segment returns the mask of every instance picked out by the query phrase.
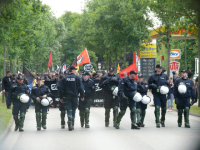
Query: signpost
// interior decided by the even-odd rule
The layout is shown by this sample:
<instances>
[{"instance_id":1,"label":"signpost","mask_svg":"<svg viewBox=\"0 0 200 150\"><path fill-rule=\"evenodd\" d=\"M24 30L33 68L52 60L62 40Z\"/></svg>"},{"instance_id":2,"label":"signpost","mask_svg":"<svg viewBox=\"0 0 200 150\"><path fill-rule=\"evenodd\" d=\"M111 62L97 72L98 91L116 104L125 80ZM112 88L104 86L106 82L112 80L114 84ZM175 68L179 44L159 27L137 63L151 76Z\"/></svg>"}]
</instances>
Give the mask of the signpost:
<instances>
[{"instance_id":1,"label":"signpost","mask_svg":"<svg viewBox=\"0 0 200 150\"><path fill-rule=\"evenodd\" d=\"M99 71L101 68L101 63L99 61L98 66Z\"/></svg>"},{"instance_id":2,"label":"signpost","mask_svg":"<svg viewBox=\"0 0 200 150\"><path fill-rule=\"evenodd\" d=\"M170 59L181 59L181 50L179 49L172 49L170 52Z\"/></svg>"}]
</instances>

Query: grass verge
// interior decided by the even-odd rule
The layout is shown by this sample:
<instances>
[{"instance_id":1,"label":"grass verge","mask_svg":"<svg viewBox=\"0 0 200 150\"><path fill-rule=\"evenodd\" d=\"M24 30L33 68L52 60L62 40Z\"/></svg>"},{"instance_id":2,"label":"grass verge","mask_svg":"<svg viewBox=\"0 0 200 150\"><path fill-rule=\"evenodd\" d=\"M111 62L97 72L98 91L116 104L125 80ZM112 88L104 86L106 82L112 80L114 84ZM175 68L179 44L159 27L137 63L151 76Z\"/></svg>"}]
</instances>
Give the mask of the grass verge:
<instances>
[{"instance_id":1,"label":"grass verge","mask_svg":"<svg viewBox=\"0 0 200 150\"><path fill-rule=\"evenodd\" d=\"M191 112L195 113L200 114L200 107L197 106L199 105L194 105L190 107L190 112ZM173 108L176 108L176 105L174 101L173 104Z\"/></svg>"},{"instance_id":2,"label":"grass verge","mask_svg":"<svg viewBox=\"0 0 200 150\"><path fill-rule=\"evenodd\" d=\"M0 136L2 134L7 127L11 119L12 115L12 111L10 108L9 110L7 109L5 100L4 98L4 103L2 103L2 95L0 95Z\"/></svg>"}]
</instances>

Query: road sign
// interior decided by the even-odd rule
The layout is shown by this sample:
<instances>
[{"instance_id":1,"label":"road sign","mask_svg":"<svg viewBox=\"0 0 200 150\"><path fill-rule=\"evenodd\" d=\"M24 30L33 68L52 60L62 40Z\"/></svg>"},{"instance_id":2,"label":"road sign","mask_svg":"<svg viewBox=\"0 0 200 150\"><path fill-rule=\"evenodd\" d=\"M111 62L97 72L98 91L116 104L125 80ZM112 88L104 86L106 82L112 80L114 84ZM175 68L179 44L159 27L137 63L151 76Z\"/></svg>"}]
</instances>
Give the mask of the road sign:
<instances>
[{"instance_id":1,"label":"road sign","mask_svg":"<svg viewBox=\"0 0 200 150\"><path fill-rule=\"evenodd\" d=\"M86 64L84 67L84 71L87 71L88 72L93 70L93 65L91 64Z\"/></svg>"},{"instance_id":2,"label":"road sign","mask_svg":"<svg viewBox=\"0 0 200 150\"><path fill-rule=\"evenodd\" d=\"M170 70L173 71L179 71L180 66L180 62L175 61L171 61L173 62L170 62Z\"/></svg>"},{"instance_id":3,"label":"road sign","mask_svg":"<svg viewBox=\"0 0 200 150\"><path fill-rule=\"evenodd\" d=\"M170 59L181 59L181 50L179 49L172 49L170 52Z\"/></svg>"}]
</instances>

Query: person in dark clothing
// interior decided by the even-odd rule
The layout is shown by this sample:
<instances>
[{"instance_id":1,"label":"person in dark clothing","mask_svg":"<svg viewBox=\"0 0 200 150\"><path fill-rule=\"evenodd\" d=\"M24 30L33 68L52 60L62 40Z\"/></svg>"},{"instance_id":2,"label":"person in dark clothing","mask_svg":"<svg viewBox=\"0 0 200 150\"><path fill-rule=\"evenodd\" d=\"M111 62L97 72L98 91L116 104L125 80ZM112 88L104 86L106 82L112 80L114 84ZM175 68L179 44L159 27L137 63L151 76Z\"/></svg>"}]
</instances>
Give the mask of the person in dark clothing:
<instances>
[{"instance_id":1,"label":"person in dark clothing","mask_svg":"<svg viewBox=\"0 0 200 150\"><path fill-rule=\"evenodd\" d=\"M192 74L191 69L189 69L188 76L189 79L192 79L193 75L193 72Z\"/></svg>"},{"instance_id":2,"label":"person in dark clothing","mask_svg":"<svg viewBox=\"0 0 200 150\"><path fill-rule=\"evenodd\" d=\"M188 79L188 72L185 70L183 70L182 73L183 77L179 79L175 82L173 91L175 99L175 104L177 105L178 115L178 127L181 127L182 123L182 115L184 109L185 126L186 128L190 128L189 119L189 112L190 106L192 106L195 102L195 97L194 84L192 80ZM190 103L190 98L192 98L192 100Z\"/></svg>"},{"instance_id":3,"label":"person in dark clothing","mask_svg":"<svg viewBox=\"0 0 200 150\"><path fill-rule=\"evenodd\" d=\"M6 73L6 75L2 80L2 90L4 94L5 92L5 94L6 100L8 96L8 94L13 83L13 78L11 76L11 72L9 69ZM7 109L11 109L11 107L7 105L9 104L6 103L7 107ZM6 101L7 103L7 99Z\"/></svg>"},{"instance_id":4,"label":"person in dark clothing","mask_svg":"<svg viewBox=\"0 0 200 150\"><path fill-rule=\"evenodd\" d=\"M119 83L121 79L118 75L114 74L114 68L112 67L110 68L109 69L109 73L105 75L101 78L101 80L99 84L99 87L103 89L104 91L105 100L104 104L105 110L105 126L108 127L109 125L110 109L113 108L113 126L115 127L117 119L119 103L119 97L112 94L113 89L114 85L116 87L118 87Z\"/></svg>"},{"instance_id":5,"label":"person in dark clothing","mask_svg":"<svg viewBox=\"0 0 200 150\"><path fill-rule=\"evenodd\" d=\"M37 130L41 130L41 118L42 120L42 128L45 129L46 129L46 124L47 112L48 106L44 106L41 104L41 100L44 98L50 97L51 96L50 89L47 87L49 86L43 85L42 81L43 82L41 78L39 77L37 77L37 85L32 88L31 97L34 100L35 106L36 119L37 125ZM41 115L41 111L42 113L42 118Z\"/></svg>"},{"instance_id":6,"label":"person in dark clothing","mask_svg":"<svg viewBox=\"0 0 200 150\"><path fill-rule=\"evenodd\" d=\"M69 131L75 130L74 129L74 123L76 110L78 106L78 95L80 92L80 100L84 101L84 91L82 82L79 76L75 75L77 69L73 66L70 66L69 69L69 75L68 75L62 79L61 84L60 92L59 94L61 103L65 104L64 105L65 110L67 110L68 120L68 127Z\"/></svg>"},{"instance_id":7,"label":"person in dark clothing","mask_svg":"<svg viewBox=\"0 0 200 150\"><path fill-rule=\"evenodd\" d=\"M81 127L83 127L84 126L84 122L85 122L85 128L89 128L90 127L89 124L89 118L90 108L90 104L91 98L94 98L95 94L95 84L93 80L89 79L90 74L87 72L86 71L83 75L82 81L85 93L84 101L80 101L79 99L79 105L78 107L80 111L80 115Z\"/></svg>"},{"instance_id":8,"label":"person in dark clothing","mask_svg":"<svg viewBox=\"0 0 200 150\"><path fill-rule=\"evenodd\" d=\"M26 104L29 100L30 92L28 86L23 83L23 78L22 76L18 76L17 79L17 83L13 84L10 89L9 92L7 99L7 104L9 108L11 105L11 98L13 102L13 112L12 110L13 117L15 121L15 130L16 132L19 128L19 131L24 131L23 128L25 118L26 110ZM25 93L27 95L25 96L27 101L25 102L24 102L22 97ZM20 120L18 117L19 111L20 113ZM27 98L28 96L28 100Z\"/></svg>"}]
</instances>

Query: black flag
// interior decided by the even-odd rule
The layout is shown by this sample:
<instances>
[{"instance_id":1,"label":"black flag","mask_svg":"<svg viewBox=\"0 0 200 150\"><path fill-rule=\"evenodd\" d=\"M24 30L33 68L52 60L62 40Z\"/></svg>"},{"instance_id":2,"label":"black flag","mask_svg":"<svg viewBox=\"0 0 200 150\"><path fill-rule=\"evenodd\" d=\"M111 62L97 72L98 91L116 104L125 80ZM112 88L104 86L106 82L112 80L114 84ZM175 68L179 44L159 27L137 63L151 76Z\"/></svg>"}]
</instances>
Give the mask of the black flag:
<instances>
[{"instance_id":1,"label":"black flag","mask_svg":"<svg viewBox=\"0 0 200 150\"><path fill-rule=\"evenodd\" d=\"M28 85L32 84L34 78L35 78L23 65L23 73L25 76L28 82Z\"/></svg>"},{"instance_id":2,"label":"black flag","mask_svg":"<svg viewBox=\"0 0 200 150\"><path fill-rule=\"evenodd\" d=\"M60 69L60 73L66 71L66 52L65 55L61 63Z\"/></svg>"}]
</instances>

